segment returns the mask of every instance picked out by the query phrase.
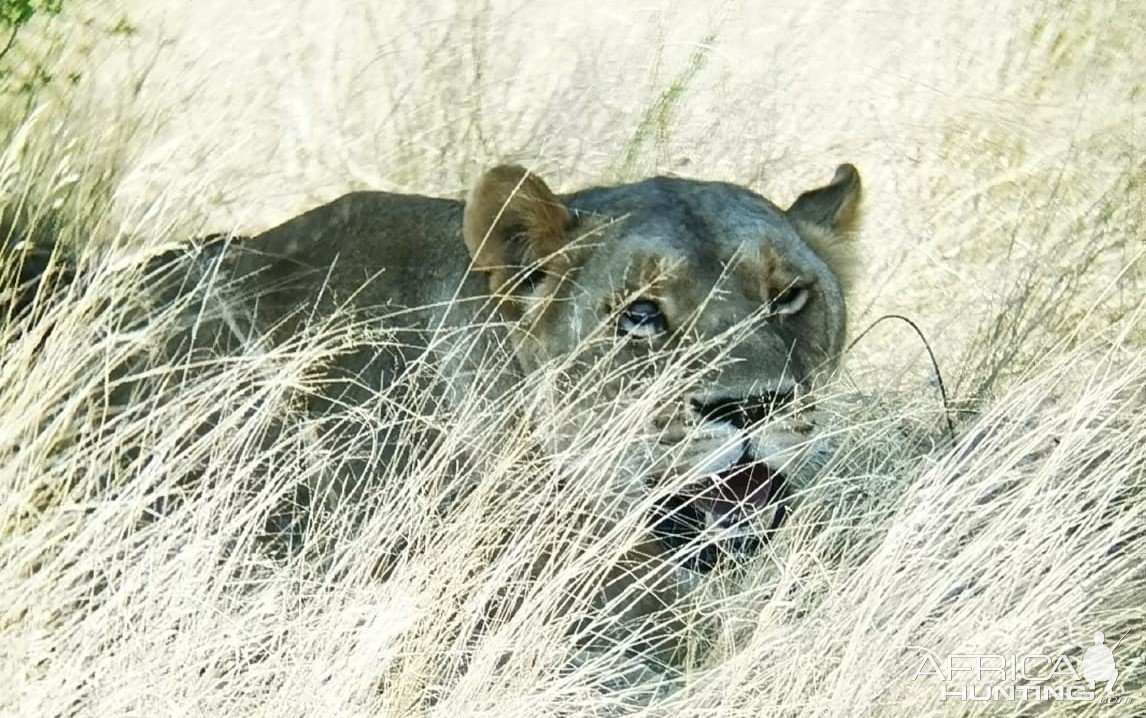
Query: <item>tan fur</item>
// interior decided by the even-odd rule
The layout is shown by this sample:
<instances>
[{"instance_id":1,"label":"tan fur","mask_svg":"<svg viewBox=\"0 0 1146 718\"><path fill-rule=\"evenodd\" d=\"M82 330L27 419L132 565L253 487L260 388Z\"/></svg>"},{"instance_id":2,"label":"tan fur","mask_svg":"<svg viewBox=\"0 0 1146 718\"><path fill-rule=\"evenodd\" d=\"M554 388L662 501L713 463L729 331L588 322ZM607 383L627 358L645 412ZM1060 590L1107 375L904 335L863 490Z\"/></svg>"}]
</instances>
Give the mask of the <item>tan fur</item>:
<instances>
[{"instance_id":1,"label":"tan fur","mask_svg":"<svg viewBox=\"0 0 1146 718\"><path fill-rule=\"evenodd\" d=\"M831 182L826 186L801 194L788 210L788 215L804 239L829 265L834 271L845 291L853 285L858 259L854 239L858 232L861 221L862 184L858 173L853 165L845 164L838 167Z\"/></svg>"},{"instance_id":2,"label":"tan fur","mask_svg":"<svg viewBox=\"0 0 1146 718\"><path fill-rule=\"evenodd\" d=\"M532 262L539 262L561 249L568 239L566 231L570 223L570 215L543 180L520 167L503 165L486 173L472 191L467 202L463 234L476 270L489 272L491 292L495 294L511 294L513 290L508 284L515 278L514 271Z\"/></svg>"},{"instance_id":3,"label":"tan fur","mask_svg":"<svg viewBox=\"0 0 1146 718\"><path fill-rule=\"evenodd\" d=\"M832 269L846 294L854 287L861 266L859 253L855 237L858 231L854 229L847 232L841 232L807 222L796 221L795 226L803 238ZM859 220L858 211L852 225L858 229Z\"/></svg>"}]
</instances>

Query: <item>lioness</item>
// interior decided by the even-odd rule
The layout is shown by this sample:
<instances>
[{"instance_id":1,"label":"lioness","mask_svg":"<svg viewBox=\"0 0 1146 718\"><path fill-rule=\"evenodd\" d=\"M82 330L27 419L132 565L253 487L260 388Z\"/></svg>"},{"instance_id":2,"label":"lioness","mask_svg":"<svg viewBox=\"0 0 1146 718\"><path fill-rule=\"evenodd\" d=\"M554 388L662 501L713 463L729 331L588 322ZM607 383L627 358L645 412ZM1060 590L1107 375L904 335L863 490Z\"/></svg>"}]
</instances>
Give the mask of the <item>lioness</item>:
<instances>
[{"instance_id":1,"label":"lioness","mask_svg":"<svg viewBox=\"0 0 1146 718\"><path fill-rule=\"evenodd\" d=\"M856 169L845 163L825 186L802 193L787 210L734 184L662 177L557 196L539 177L518 166L499 166L481 176L466 201L376 192L351 193L250 239L218 239L206 251L231 280L259 288L249 310L256 328L290 337L323 313L338 311L400 331L401 340L381 348L367 340L340 355L328 369L329 381L314 402L345 405L368 400L416 364L436 366L430 394L446 404L478 385L495 402L547 367L558 367L554 404L563 408L558 426L545 427L546 441L563 441L624 403L631 386L656 375L662 359L695 368L694 381L674 401L644 416L643 439L624 450L632 455L634 491L667 476L689 473L698 479L658 508L635 563L690 542L713 528L743 543L753 538L730 529L752 519L757 526L774 526L782 519L783 485L801 470L813 430L806 408L814 376L833 369L841 353L845 328L844 280L851 269L849 240L858 222L861 183ZM715 563L719 542L711 542L687 557L689 567L702 571ZM499 353L506 357L493 380L484 375ZM631 607L638 614L667 601Z\"/></svg>"},{"instance_id":2,"label":"lioness","mask_svg":"<svg viewBox=\"0 0 1146 718\"><path fill-rule=\"evenodd\" d=\"M695 497L694 509L714 522L728 521L738 500L763 507L779 489L773 478L791 458L789 448L806 442L811 427L799 412L788 412L784 421L765 421L777 410L804 401L815 374L833 369L839 357L845 332L844 281L851 269L849 238L857 225L861 183L854 166L844 164L828 185L803 193L786 211L747 189L732 184L661 177L556 196L540 178L517 166L494 167L477 182L466 202L380 192L350 193L231 248L228 263L232 277L259 276L259 322L288 333L313 315L298 313L299 306L348 307L412 329L400 355L364 346L340 361L335 371L347 380L337 386L341 396L374 392L414 360L450 364L439 372L445 397L469 383L487 356L505 346L513 357L498 386L508 390L543 365L576 354L578 367L620 366L723 337L747 321L755 323L722 349L721 367L681 400L646 419L658 445L686 444L673 460L680 469L708 457L702 473L718 480ZM463 351L453 342L430 342L420 330L480 325L488 327ZM617 381L594 381L592 403L624 390ZM503 323L489 328L490 296ZM707 366L712 351L690 358L698 366ZM560 401L577 403L587 397L565 393ZM577 387L577 367L569 368L570 386ZM646 361L638 371L655 372L655 361Z\"/></svg>"},{"instance_id":3,"label":"lioness","mask_svg":"<svg viewBox=\"0 0 1146 718\"><path fill-rule=\"evenodd\" d=\"M633 456L632 489L684 471L702 478L663 503L650 519L654 533L632 562L691 543L707 531L725 538L707 542L682 560L690 569L709 569L728 545L751 546L756 536L735 526L774 527L783 517L783 484L816 467L806 459L813 427L804 408L814 374L832 370L840 356L845 330L844 279L851 269L850 238L858 222L861 182L855 167L844 164L827 185L801 194L786 211L747 189L733 184L662 177L557 196L539 177L518 166L500 166L484 173L465 202L377 192L352 193L241 243L229 264L232 277L257 276L260 288L259 322L292 334L311 314L297 312L300 306L340 307L410 328L400 353L365 344L340 360L327 394L342 402L364 400L416 361L438 366L434 395L445 399L464 392L489 368L489 356L503 350L509 356L486 391L494 402L546 366L560 366L563 379L553 400L562 418L543 432L558 443L625 403L626 388L656 373L660 356L682 358L700 378L674 402L646 415L645 438L624 449ZM450 328L487 327L462 343L442 340ZM670 601L655 597L630 607L638 615Z\"/></svg>"}]
</instances>

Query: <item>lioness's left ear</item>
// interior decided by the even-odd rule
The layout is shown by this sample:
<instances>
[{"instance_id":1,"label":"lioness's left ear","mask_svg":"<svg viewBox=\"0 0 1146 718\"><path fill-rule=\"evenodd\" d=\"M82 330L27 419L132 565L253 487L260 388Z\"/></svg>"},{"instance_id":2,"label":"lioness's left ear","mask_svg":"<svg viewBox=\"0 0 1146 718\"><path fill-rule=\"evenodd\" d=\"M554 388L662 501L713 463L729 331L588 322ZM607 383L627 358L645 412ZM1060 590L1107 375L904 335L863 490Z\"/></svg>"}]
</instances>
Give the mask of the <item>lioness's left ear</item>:
<instances>
[{"instance_id":1,"label":"lioness's left ear","mask_svg":"<svg viewBox=\"0 0 1146 718\"><path fill-rule=\"evenodd\" d=\"M837 168L831 183L825 186L805 192L799 196L787 211L788 216L795 221L820 229L843 235L849 234L857 229L859 220L859 208L862 191L860 175L852 164L841 164Z\"/></svg>"},{"instance_id":2,"label":"lioness's left ear","mask_svg":"<svg viewBox=\"0 0 1146 718\"><path fill-rule=\"evenodd\" d=\"M470 194L465 206L463 235L475 269L489 273L491 291L496 294L515 294L532 288L545 277L544 261L565 245L572 219L570 212L542 180L522 167L510 165L492 168L480 179Z\"/></svg>"},{"instance_id":3,"label":"lioness's left ear","mask_svg":"<svg viewBox=\"0 0 1146 718\"><path fill-rule=\"evenodd\" d=\"M859 173L852 164L843 164L838 167L832 180L828 185L805 192L785 212L800 234L833 271L845 292L851 287L858 264L854 242L849 241L857 230L860 222L860 206L862 187Z\"/></svg>"}]
</instances>

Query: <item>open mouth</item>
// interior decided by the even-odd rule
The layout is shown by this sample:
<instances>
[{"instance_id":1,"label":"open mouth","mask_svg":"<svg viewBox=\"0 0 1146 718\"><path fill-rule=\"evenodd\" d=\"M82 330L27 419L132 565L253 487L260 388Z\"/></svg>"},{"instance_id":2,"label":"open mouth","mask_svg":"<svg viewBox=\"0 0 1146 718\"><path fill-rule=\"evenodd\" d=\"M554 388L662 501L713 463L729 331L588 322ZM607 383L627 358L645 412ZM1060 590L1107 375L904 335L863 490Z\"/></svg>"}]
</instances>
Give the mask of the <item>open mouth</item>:
<instances>
[{"instance_id":1,"label":"open mouth","mask_svg":"<svg viewBox=\"0 0 1146 718\"><path fill-rule=\"evenodd\" d=\"M750 522L759 526L758 520L763 521L765 530L775 529L784 519L783 506L777 503L784 480L783 474L770 469L764 462L754 459L745 448L739 458L726 468L709 476L680 493L669 497L655 508L653 516L653 531L668 548L689 550L684 564L693 570L706 571L714 567L721 556L728 554L749 554L759 547L762 538L750 528Z\"/></svg>"}]
</instances>

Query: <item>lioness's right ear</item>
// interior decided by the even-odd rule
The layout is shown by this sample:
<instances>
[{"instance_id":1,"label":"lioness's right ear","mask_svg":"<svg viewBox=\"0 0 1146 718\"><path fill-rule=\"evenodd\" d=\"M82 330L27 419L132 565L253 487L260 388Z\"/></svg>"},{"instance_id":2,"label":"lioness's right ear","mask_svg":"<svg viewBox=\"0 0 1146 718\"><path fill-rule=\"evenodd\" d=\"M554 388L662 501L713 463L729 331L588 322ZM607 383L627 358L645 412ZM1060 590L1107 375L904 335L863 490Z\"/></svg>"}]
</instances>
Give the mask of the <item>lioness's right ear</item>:
<instances>
[{"instance_id":1,"label":"lioness's right ear","mask_svg":"<svg viewBox=\"0 0 1146 718\"><path fill-rule=\"evenodd\" d=\"M463 228L464 240L473 261L474 268L489 274L491 291L496 294L515 294L522 290L533 288L545 275L545 260L565 245L572 219L570 212L542 180L521 167L512 165L495 167L487 172L477 183L466 202Z\"/></svg>"}]
</instances>

